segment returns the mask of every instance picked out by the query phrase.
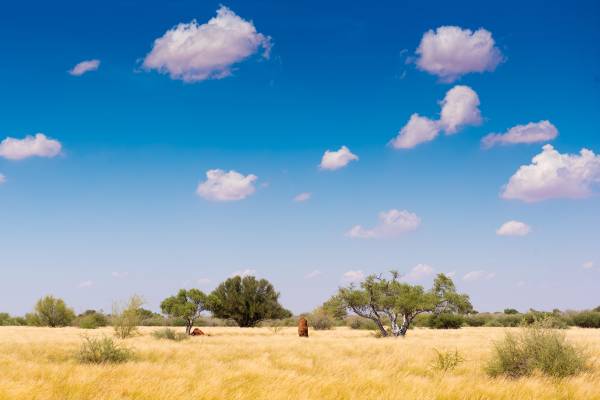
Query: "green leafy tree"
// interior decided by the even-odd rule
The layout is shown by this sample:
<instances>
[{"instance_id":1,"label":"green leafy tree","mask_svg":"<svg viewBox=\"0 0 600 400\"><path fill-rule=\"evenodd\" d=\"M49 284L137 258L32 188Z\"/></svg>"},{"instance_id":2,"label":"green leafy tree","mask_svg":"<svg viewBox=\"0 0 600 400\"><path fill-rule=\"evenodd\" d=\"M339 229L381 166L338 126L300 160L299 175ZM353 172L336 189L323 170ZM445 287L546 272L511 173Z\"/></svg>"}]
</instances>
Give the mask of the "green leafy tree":
<instances>
[{"instance_id":1,"label":"green leafy tree","mask_svg":"<svg viewBox=\"0 0 600 400\"><path fill-rule=\"evenodd\" d=\"M142 298L138 295L134 295L124 304L114 303L111 317L111 321L117 337L124 339L129 337L136 333L137 329L141 322L140 309L144 302Z\"/></svg>"},{"instance_id":2,"label":"green leafy tree","mask_svg":"<svg viewBox=\"0 0 600 400\"><path fill-rule=\"evenodd\" d=\"M266 319L277 319L286 318L292 316L291 312L282 307L278 301L279 293L275 291L273 285L264 279L257 280L254 276L244 276L246 277L235 276L222 283L209 295L208 302L208 309L212 312L215 317L235 320L240 327L250 327L254 326L259 322Z\"/></svg>"},{"instance_id":3,"label":"green leafy tree","mask_svg":"<svg viewBox=\"0 0 600 400\"><path fill-rule=\"evenodd\" d=\"M181 289L177 295L166 298L160 305L162 312L173 318L183 318L186 322L186 333L189 335L195 321L200 317L201 313L207 309L207 296L201 291L197 289L191 289L189 290Z\"/></svg>"},{"instance_id":4,"label":"green leafy tree","mask_svg":"<svg viewBox=\"0 0 600 400\"><path fill-rule=\"evenodd\" d=\"M507 308L503 310L504 314L510 315L519 314L518 310L511 308Z\"/></svg>"},{"instance_id":5,"label":"green leafy tree","mask_svg":"<svg viewBox=\"0 0 600 400\"><path fill-rule=\"evenodd\" d=\"M31 320L35 321L34 325L53 327L68 326L75 318L75 312L65 304L64 300L49 295L38 300L35 306L34 311L30 316Z\"/></svg>"},{"instance_id":6,"label":"green leafy tree","mask_svg":"<svg viewBox=\"0 0 600 400\"><path fill-rule=\"evenodd\" d=\"M327 315L336 320L340 320L344 319L347 315L347 311L343 301L338 295L334 295L324 303L321 307L322 311Z\"/></svg>"},{"instance_id":7,"label":"green leafy tree","mask_svg":"<svg viewBox=\"0 0 600 400\"><path fill-rule=\"evenodd\" d=\"M422 286L401 282L399 272L392 271L390 280L384 278L380 275L369 275L357 288L353 285L340 289L338 295L346 308L361 317L369 319L375 322L382 336L404 336L408 330L413 319L419 314L430 312L436 314L445 313L468 313L473 309L467 295L457 293L455 286L451 279L443 274L439 274L436 278L432 289L426 292ZM385 329L384 322L386 318L392 327L389 332Z\"/></svg>"}]
</instances>

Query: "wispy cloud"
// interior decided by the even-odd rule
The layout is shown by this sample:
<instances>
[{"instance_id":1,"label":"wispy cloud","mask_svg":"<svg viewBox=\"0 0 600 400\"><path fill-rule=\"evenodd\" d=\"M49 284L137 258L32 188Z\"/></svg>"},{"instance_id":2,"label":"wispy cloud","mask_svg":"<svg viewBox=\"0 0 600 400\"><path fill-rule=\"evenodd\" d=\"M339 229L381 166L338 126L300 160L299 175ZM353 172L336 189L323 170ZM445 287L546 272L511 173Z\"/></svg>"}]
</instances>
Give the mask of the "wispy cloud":
<instances>
[{"instance_id":1,"label":"wispy cloud","mask_svg":"<svg viewBox=\"0 0 600 400\"><path fill-rule=\"evenodd\" d=\"M356 225L346 232L346 236L353 238L371 239L372 238L381 238L397 236L415 230L419 227L421 220L417 215L406 210L400 211L396 209L391 209L391 210L379 213L379 222L374 228L365 228L360 225Z\"/></svg>"},{"instance_id":2,"label":"wispy cloud","mask_svg":"<svg viewBox=\"0 0 600 400\"><path fill-rule=\"evenodd\" d=\"M72 69L68 71L70 75L76 76L80 76L88 72L97 70L100 65L100 60L96 59L87 60L77 63Z\"/></svg>"}]
</instances>

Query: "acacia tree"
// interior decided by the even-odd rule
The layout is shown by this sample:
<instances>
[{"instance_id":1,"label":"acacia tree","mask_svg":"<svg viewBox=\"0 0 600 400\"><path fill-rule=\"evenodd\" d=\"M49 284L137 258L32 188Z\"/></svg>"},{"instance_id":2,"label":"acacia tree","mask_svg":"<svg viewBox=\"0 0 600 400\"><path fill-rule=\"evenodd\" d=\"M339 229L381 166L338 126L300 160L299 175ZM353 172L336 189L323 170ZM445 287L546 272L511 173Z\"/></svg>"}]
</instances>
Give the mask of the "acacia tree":
<instances>
[{"instance_id":1,"label":"acacia tree","mask_svg":"<svg viewBox=\"0 0 600 400\"><path fill-rule=\"evenodd\" d=\"M216 318L232 319L241 327L249 327L254 326L259 322L266 319L277 319L286 318L292 316L291 312L282 307L278 301L279 293L275 291L273 285L264 279L257 280L254 276L244 276L246 277L235 276L222 283L209 295L208 302L208 308Z\"/></svg>"},{"instance_id":2,"label":"acacia tree","mask_svg":"<svg viewBox=\"0 0 600 400\"><path fill-rule=\"evenodd\" d=\"M382 336L404 336L413 320L418 314L430 312L437 314L444 312L457 312L464 313L473 310L468 295L457 293L454 284L450 278L443 274L438 274L431 289L427 292L421 285L413 285L400 281L399 272L391 271L392 278L388 280L379 275L370 275L362 282L358 288L352 285L346 288L340 288L338 296L344 306L359 316L373 320L376 324ZM386 316L389 321L391 328L389 334L383 323Z\"/></svg>"},{"instance_id":3,"label":"acacia tree","mask_svg":"<svg viewBox=\"0 0 600 400\"><path fill-rule=\"evenodd\" d=\"M75 314L73 310L67 306L62 299L48 295L38 300L35 306L34 313L30 314L30 319L37 325L53 327L64 326L70 325L75 318Z\"/></svg>"},{"instance_id":4,"label":"acacia tree","mask_svg":"<svg viewBox=\"0 0 600 400\"><path fill-rule=\"evenodd\" d=\"M169 297L162 301L160 305L162 312L174 318L183 318L186 322L186 334L191 334L191 330L195 321L198 319L203 311L207 310L207 296L201 291L197 289L188 289L190 290L181 289L177 295Z\"/></svg>"}]
</instances>

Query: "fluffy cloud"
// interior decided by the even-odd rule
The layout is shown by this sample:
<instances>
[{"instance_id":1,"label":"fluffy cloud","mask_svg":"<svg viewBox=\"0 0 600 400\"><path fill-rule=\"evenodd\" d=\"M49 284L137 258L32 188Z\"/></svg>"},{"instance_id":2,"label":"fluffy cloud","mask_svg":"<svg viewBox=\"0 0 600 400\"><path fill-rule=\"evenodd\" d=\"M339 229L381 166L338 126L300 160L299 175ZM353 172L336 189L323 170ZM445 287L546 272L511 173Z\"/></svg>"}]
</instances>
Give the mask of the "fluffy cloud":
<instances>
[{"instance_id":1,"label":"fluffy cloud","mask_svg":"<svg viewBox=\"0 0 600 400\"><path fill-rule=\"evenodd\" d=\"M252 22L242 19L227 7L221 6L217 11L217 15L204 24L200 25L194 20L189 23L181 23L168 31L161 37L155 40L152 50L145 58L142 66L147 69L155 69L162 73L168 73L172 79L179 79L189 83L209 79L219 79L231 75L233 65L242 61L257 52L261 47L264 51L263 56L268 59L271 46L271 41L269 37L257 32Z\"/></svg>"},{"instance_id":2,"label":"fluffy cloud","mask_svg":"<svg viewBox=\"0 0 600 400\"><path fill-rule=\"evenodd\" d=\"M304 202L309 200L312 196L312 194L308 192L304 192L295 196L293 200L296 202Z\"/></svg>"},{"instance_id":3,"label":"fluffy cloud","mask_svg":"<svg viewBox=\"0 0 600 400\"><path fill-rule=\"evenodd\" d=\"M343 281L350 283L356 283L361 281L365 278L364 274L362 270L349 270L343 274Z\"/></svg>"},{"instance_id":4,"label":"fluffy cloud","mask_svg":"<svg viewBox=\"0 0 600 400\"><path fill-rule=\"evenodd\" d=\"M463 127L469 125L477 125L481 123L482 119L479 107L480 102L477 93L468 86L458 85L448 91L443 99L440 103L441 109L439 120L434 120L421 116L416 113L412 114L407 124L402 128L397 136L390 142L393 147L397 149L405 149L412 148L421 143L427 142L436 138L442 129L448 135L457 133Z\"/></svg>"},{"instance_id":5,"label":"fluffy cloud","mask_svg":"<svg viewBox=\"0 0 600 400\"><path fill-rule=\"evenodd\" d=\"M417 229L421 222L420 218L415 214L405 210L400 211L395 209L392 209L388 211L379 213L379 224L372 228L365 228L360 225L356 225L347 232L346 236L353 238L380 238L397 236Z\"/></svg>"},{"instance_id":6,"label":"fluffy cloud","mask_svg":"<svg viewBox=\"0 0 600 400\"><path fill-rule=\"evenodd\" d=\"M585 269L591 269L595 266L594 265L593 261L587 261L583 263L582 267Z\"/></svg>"},{"instance_id":7,"label":"fluffy cloud","mask_svg":"<svg viewBox=\"0 0 600 400\"><path fill-rule=\"evenodd\" d=\"M9 137L5 138L0 144L0 157L2 157L13 160L18 160L36 156L39 157L54 157L60 154L62 147L61 143L56 140L48 138L43 133L38 133L33 136L29 135L22 139L17 139Z\"/></svg>"},{"instance_id":8,"label":"fluffy cloud","mask_svg":"<svg viewBox=\"0 0 600 400\"><path fill-rule=\"evenodd\" d=\"M467 282L472 282L482 280L490 280L494 278L495 277L495 273L482 270L476 270L467 273L463 276L463 280Z\"/></svg>"},{"instance_id":9,"label":"fluffy cloud","mask_svg":"<svg viewBox=\"0 0 600 400\"><path fill-rule=\"evenodd\" d=\"M459 129L467 125L476 125L480 124L482 119L479 108L480 101L476 92L468 86L458 85L448 91L445 97L441 103L442 108L440 116L440 124L447 134L452 134L457 133Z\"/></svg>"},{"instance_id":10,"label":"fluffy cloud","mask_svg":"<svg viewBox=\"0 0 600 400\"><path fill-rule=\"evenodd\" d=\"M392 146L397 149L405 149L412 148L421 143L430 141L436 138L440 130L439 123L426 117L420 116L414 112L411 116L408 122L400 131L397 137L390 142Z\"/></svg>"},{"instance_id":11,"label":"fluffy cloud","mask_svg":"<svg viewBox=\"0 0 600 400\"><path fill-rule=\"evenodd\" d=\"M254 269L245 269L243 270L234 271L230 277L240 276L241 278L248 276L255 276L256 272L256 270Z\"/></svg>"},{"instance_id":12,"label":"fluffy cloud","mask_svg":"<svg viewBox=\"0 0 600 400\"><path fill-rule=\"evenodd\" d=\"M543 147L543 151L532 159L532 164L521 166L505 186L501 196L505 199L516 199L528 202L535 202L553 198L581 198L588 197L592 192L592 187L600 181L600 155L596 155L590 150L582 149L579 155L561 154L548 144Z\"/></svg>"},{"instance_id":13,"label":"fluffy cloud","mask_svg":"<svg viewBox=\"0 0 600 400\"><path fill-rule=\"evenodd\" d=\"M87 72L94 71L98 69L100 65L100 60L95 59L83 61L75 65L72 69L68 71L70 75L77 76L81 76Z\"/></svg>"},{"instance_id":14,"label":"fluffy cloud","mask_svg":"<svg viewBox=\"0 0 600 400\"><path fill-rule=\"evenodd\" d=\"M434 268L426 264L419 264L413 267L409 273L403 276L403 280L414 281L418 281L429 276L433 275L435 271Z\"/></svg>"},{"instance_id":15,"label":"fluffy cloud","mask_svg":"<svg viewBox=\"0 0 600 400\"><path fill-rule=\"evenodd\" d=\"M512 220L506 222L501 226L497 229L496 234L502 236L524 236L530 233L531 227L523 222Z\"/></svg>"},{"instance_id":16,"label":"fluffy cloud","mask_svg":"<svg viewBox=\"0 0 600 400\"><path fill-rule=\"evenodd\" d=\"M477 72L493 71L503 59L502 55L495 43L491 33L483 28L473 31L455 26L441 26L434 31L430 30L424 34L416 51L418 56L417 63L418 68L439 77L443 82L451 82L468 73Z\"/></svg>"},{"instance_id":17,"label":"fluffy cloud","mask_svg":"<svg viewBox=\"0 0 600 400\"><path fill-rule=\"evenodd\" d=\"M323 274L322 273L322 272L318 270L314 270L309 273L305 275L305 279L312 279L317 277Z\"/></svg>"},{"instance_id":18,"label":"fluffy cloud","mask_svg":"<svg viewBox=\"0 0 600 400\"><path fill-rule=\"evenodd\" d=\"M346 146L342 146L339 150L335 151L326 150L323 156L320 164L320 168L326 170L334 170L342 168L349 164L351 161L355 161L359 159L359 157L351 152Z\"/></svg>"},{"instance_id":19,"label":"fluffy cloud","mask_svg":"<svg viewBox=\"0 0 600 400\"><path fill-rule=\"evenodd\" d=\"M198 195L208 200L215 201L232 201L241 200L249 196L255 192L254 182L258 179L257 176L250 174L245 176L233 170L226 172L220 169L213 169L206 172L207 179L199 184L196 191Z\"/></svg>"},{"instance_id":20,"label":"fluffy cloud","mask_svg":"<svg viewBox=\"0 0 600 400\"><path fill-rule=\"evenodd\" d=\"M529 123L525 125L517 125L509 129L506 133L502 134L492 133L486 136L482 140L482 144L484 148L489 148L497 144L505 144L532 143L552 140L557 137L558 131L554 125L546 120L535 123Z\"/></svg>"}]
</instances>

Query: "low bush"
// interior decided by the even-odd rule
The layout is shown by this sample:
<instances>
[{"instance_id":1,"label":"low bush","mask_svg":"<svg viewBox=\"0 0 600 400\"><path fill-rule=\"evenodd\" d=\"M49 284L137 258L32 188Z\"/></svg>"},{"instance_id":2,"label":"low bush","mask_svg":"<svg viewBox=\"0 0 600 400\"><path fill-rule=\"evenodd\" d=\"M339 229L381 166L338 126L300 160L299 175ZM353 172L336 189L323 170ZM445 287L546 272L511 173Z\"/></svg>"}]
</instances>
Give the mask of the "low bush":
<instances>
[{"instance_id":1,"label":"low bush","mask_svg":"<svg viewBox=\"0 0 600 400\"><path fill-rule=\"evenodd\" d=\"M443 372L447 372L453 370L460 364L465 361L460 353L456 349L454 352L450 351L442 351L435 349L436 355L434 359L432 364L432 368Z\"/></svg>"},{"instance_id":2,"label":"low bush","mask_svg":"<svg viewBox=\"0 0 600 400\"><path fill-rule=\"evenodd\" d=\"M111 363L121 363L133 359L133 353L130 349L123 347L117 343L111 338L107 337L99 338L95 338L85 337L80 349L76 356L79 362L84 363L102 364Z\"/></svg>"},{"instance_id":3,"label":"low bush","mask_svg":"<svg viewBox=\"0 0 600 400\"><path fill-rule=\"evenodd\" d=\"M189 339L189 335L182 332L177 332L170 328L164 328L152 332L152 336L157 339L163 339L175 341L181 341Z\"/></svg>"},{"instance_id":4,"label":"low bush","mask_svg":"<svg viewBox=\"0 0 600 400\"><path fill-rule=\"evenodd\" d=\"M458 314L448 313L441 313L439 314L433 314L429 316L427 326L433 329L459 329L463 324L464 320L463 316Z\"/></svg>"},{"instance_id":5,"label":"low bush","mask_svg":"<svg viewBox=\"0 0 600 400\"><path fill-rule=\"evenodd\" d=\"M584 328L600 328L600 312L596 311L583 311L572 316L572 323L576 326Z\"/></svg>"},{"instance_id":6,"label":"low bush","mask_svg":"<svg viewBox=\"0 0 600 400\"><path fill-rule=\"evenodd\" d=\"M334 328L334 322L332 318L324 312L320 311L321 310L317 310L311 314L307 316L309 326L316 330L330 330Z\"/></svg>"},{"instance_id":7,"label":"low bush","mask_svg":"<svg viewBox=\"0 0 600 400\"><path fill-rule=\"evenodd\" d=\"M495 343L493 356L486 366L487 373L492 377L503 376L514 378L531 375L536 371L551 377L563 377L576 374L586 369L587 357L582 351L566 341L564 334L555 330L545 327L541 324L535 324L525 329L520 334L507 333L503 341Z\"/></svg>"},{"instance_id":8,"label":"low bush","mask_svg":"<svg viewBox=\"0 0 600 400\"><path fill-rule=\"evenodd\" d=\"M85 329L95 329L99 327L103 327L108 325L108 319L102 312L98 312L94 310L88 310L76 317L74 324L80 328Z\"/></svg>"},{"instance_id":9,"label":"low bush","mask_svg":"<svg viewBox=\"0 0 600 400\"><path fill-rule=\"evenodd\" d=\"M538 311L531 309L528 313L524 314L522 320L522 325L526 326L530 326L538 324L542 324L547 328L560 329L564 329L568 328L568 324L567 319L561 314L559 310L555 310L554 312L550 312Z\"/></svg>"}]
</instances>

